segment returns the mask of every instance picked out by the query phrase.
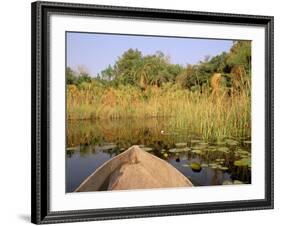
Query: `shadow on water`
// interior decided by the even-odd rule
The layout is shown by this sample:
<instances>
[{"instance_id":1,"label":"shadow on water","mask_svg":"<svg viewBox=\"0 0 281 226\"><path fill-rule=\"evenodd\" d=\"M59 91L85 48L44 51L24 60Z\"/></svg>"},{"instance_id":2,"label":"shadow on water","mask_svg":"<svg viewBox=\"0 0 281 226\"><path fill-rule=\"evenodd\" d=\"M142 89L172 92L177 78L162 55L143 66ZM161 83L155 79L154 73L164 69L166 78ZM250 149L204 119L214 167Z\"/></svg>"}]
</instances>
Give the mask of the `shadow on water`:
<instances>
[{"instance_id":1,"label":"shadow on water","mask_svg":"<svg viewBox=\"0 0 281 226\"><path fill-rule=\"evenodd\" d=\"M151 118L143 120L113 120L77 121L68 121L67 126L66 177L66 192L72 192L93 172L106 161L121 153L133 145L139 145L142 149L167 161L193 182L195 186L225 185L232 184L251 183L251 141L247 138L227 138L222 141L216 143L204 142L199 135L191 132L187 124L176 124L165 118Z\"/></svg>"}]
</instances>

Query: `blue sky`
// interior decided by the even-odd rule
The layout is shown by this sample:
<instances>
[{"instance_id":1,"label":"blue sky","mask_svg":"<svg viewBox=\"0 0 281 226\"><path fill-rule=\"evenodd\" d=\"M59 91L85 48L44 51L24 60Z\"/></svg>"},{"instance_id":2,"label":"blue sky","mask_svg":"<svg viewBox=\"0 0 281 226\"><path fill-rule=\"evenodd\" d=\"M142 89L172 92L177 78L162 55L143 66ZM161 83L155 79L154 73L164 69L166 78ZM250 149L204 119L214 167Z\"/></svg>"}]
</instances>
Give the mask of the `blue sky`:
<instances>
[{"instance_id":1,"label":"blue sky","mask_svg":"<svg viewBox=\"0 0 281 226\"><path fill-rule=\"evenodd\" d=\"M206 55L214 56L219 54L224 51L228 51L232 45L232 40L199 39L189 38L162 37L144 36L120 35L87 33L81 33L67 32L67 65L76 71L78 65L84 65L90 74L93 76L105 69L109 64L114 65L114 63L128 48L137 49L142 52L142 55L153 54L157 51L162 51L164 54L169 56L171 63L184 65L197 63L201 60L203 60Z\"/></svg>"}]
</instances>

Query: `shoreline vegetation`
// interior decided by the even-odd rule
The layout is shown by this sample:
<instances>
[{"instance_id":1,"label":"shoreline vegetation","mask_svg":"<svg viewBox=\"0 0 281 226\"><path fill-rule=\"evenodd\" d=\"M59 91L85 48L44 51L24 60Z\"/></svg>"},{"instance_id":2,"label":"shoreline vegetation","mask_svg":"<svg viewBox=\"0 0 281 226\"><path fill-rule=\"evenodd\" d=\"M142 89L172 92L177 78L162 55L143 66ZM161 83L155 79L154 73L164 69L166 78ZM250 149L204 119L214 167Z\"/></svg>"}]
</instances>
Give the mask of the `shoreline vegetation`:
<instances>
[{"instance_id":1,"label":"shoreline vegetation","mask_svg":"<svg viewBox=\"0 0 281 226\"><path fill-rule=\"evenodd\" d=\"M113 66L109 65L106 69L92 78L82 67L77 72L68 67L66 71L67 87L67 120L115 120L132 119L142 121L151 118L161 118L171 123L171 128L182 127L201 135L203 140L210 141L216 141L231 137L251 137L251 41L234 41L232 47L229 52L212 57L207 56L204 60L195 65L188 65L184 67L180 65L170 63L169 57L160 52L150 55L144 55L138 50L129 49L120 56Z\"/></svg>"}]
</instances>

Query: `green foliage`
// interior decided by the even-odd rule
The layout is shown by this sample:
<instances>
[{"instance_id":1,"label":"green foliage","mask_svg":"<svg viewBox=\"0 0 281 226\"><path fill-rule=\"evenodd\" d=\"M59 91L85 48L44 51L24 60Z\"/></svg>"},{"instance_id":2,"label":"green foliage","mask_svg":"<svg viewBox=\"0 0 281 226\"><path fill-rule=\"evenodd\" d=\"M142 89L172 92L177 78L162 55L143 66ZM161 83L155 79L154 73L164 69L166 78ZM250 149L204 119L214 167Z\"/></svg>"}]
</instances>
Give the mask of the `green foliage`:
<instances>
[{"instance_id":1,"label":"green foliage","mask_svg":"<svg viewBox=\"0 0 281 226\"><path fill-rule=\"evenodd\" d=\"M176 82L180 84L183 88L186 88L191 89L191 87L196 86L198 82L198 80L196 74L197 72L195 67L191 65L189 65L185 68L187 69L181 70L181 71L176 78Z\"/></svg>"},{"instance_id":2,"label":"green foliage","mask_svg":"<svg viewBox=\"0 0 281 226\"><path fill-rule=\"evenodd\" d=\"M235 41L232 47L228 53L224 52L216 56L212 57L206 56L204 61L199 62L199 64L195 65L188 65L185 70L181 71L177 76L176 81L184 88L189 89L193 91L200 90L204 89L204 87L208 87L211 76L215 73L221 73L223 77L222 81L222 85L226 87L231 87L234 79L230 73L233 68L238 66L242 66L246 70L246 74L250 77L251 59L251 41Z\"/></svg>"},{"instance_id":3,"label":"green foliage","mask_svg":"<svg viewBox=\"0 0 281 226\"><path fill-rule=\"evenodd\" d=\"M128 49L121 57L120 56L113 66L109 65L106 69L101 72L101 79L111 83L115 85L131 85L139 87L145 90L148 85L154 85L159 87L163 85L163 83L170 81L174 82L176 77L183 69L183 67L177 64L171 64L168 57L166 57L163 53L159 51L152 55L143 56L139 50Z\"/></svg>"},{"instance_id":4,"label":"green foliage","mask_svg":"<svg viewBox=\"0 0 281 226\"><path fill-rule=\"evenodd\" d=\"M161 87L166 85L164 84L178 84L181 88L193 91L199 91L202 93L205 89L209 90L211 77L215 73L221 73L222 75L221 85L225 87L231 88L234 82L237 86L237 76L231 71L239 66L240 68L244 69L247 75L243 80L249 84L251 63L251 41L234 41L232 47L228 53L224 52L216 56L206 56L204 60L194 65L188 65L184 67L180 65L170 63L169 57L166 56L160 51L150 55L144 55L137 49L129 49L122 54L113 65L110 65L94 78L105 85L110 86L117 87L121 85L131 85L146 90L148 86L154 86ZM79 85L84 82L90 82L93 80L83 68L78 72L73 71L69 66L66 71L67 84Z\"/></svg>"},{"instance_id":5,"label":"green foliage","mask_svg":"<svg viewBox=\"0 0 281 226\"><path fill-rule=\"evenodd\" d=\"M136 78L133 76L134 74L139 68L142 64L142 56L141 52L137 50L130 49L123 53L123 54L117 61L114 66L113 77L113 79L117 80L117 83L123 84L126 85L126 84L135 85L137 84Z\"/></svg>"},{"instance_id":6,"label":"green foliage","mask_svg":"<svg viewBox=\"0 0 281 226\"><path fill-rule=\"evenodd\" d=\"M196 162L192 162L190 166L192 170L196 172L200 172L202 168L200 164L201 163Z\"/></svg>"},{"instance_id":7,"label":"green foliage","mask_svg":"<svg viewBox=\"0 0 281 226\"><path fill-rule=\"evenodd\" d=\"M236 65L243 65L246 70L249 74L251 66L251 41L235 41L228 55L227 56L227 63L230 67L234 67Z\"/></svg>"},{"instance_id":8,"label":"green foliage","mask_svg":"<svg viewBox=\"0 0 281 226\"><path fill-rule=\"evenodd\" d=\"M108 66L108 67L101 72L101 78L103 78L105 80L111 81L113 79L114 75L114 71L111 65Z\"/></svg>"},{"instance_id":9,"label":"green foliage","mask_svg":"<svg viewBox=\"0 0 281 226\"><path fill-rule=\"evenodd\" d=\"M69 84L76 84L76 79L77 79L75 75L74 76L74 71L69 67L67 67L66 70L66 83Z\"/></svg>"},{"instance_id":10,"label":"green foliage","mask_svg":"<svg viewBox=\"0 0 281 226\"><path fill-rule=\"evenodd\" d=\"M75 85L79 86L83 83L85 82L88 83L92 81L92 78L88 75L89 74L85 72L79 73L74 71L69 67L67 67L66 70L66 83L70 85Z\"/></svg>"}]
</instances>

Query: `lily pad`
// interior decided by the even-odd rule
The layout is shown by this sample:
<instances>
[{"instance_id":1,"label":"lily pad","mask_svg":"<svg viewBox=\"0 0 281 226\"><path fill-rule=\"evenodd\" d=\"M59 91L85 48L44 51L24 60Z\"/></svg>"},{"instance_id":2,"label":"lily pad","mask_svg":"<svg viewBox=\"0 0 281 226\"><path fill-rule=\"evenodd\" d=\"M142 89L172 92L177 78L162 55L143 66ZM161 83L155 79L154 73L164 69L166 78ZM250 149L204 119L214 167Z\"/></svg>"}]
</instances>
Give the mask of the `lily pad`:
<instances>
[{"instance_id":1,"label":"lily pad","mask_svg":"<svg viewBox=\"0 0 281 226\"><path fill-rule=\"evenodd\" d=\"M215 144L220 145L225 145L227 143L224 141L219 141Z\"/></svg>"},{"instance_id":2,"label":"lily pad","mask_svg":"<svg viewBox=\"0 0 281 226\"><path fill-rule=\"evenodd\" d=\"M234 182L232 183L237 184L245 184L243 182L238 180L234 180Z\"/></svg>"},{"instance_id":3,"label":"lily pad","mask_svg":"<svg viewBox=\"0 0 281 226\"><path fill-rule=\"evenodd\" d=\"M237 159L234 163L234 165L239 167L244 166L245 166L243 162L244 161L238 160Z\"/></svg>"},{"instance_id":4,"label":"lily pad","mask_svg":"<svg viewBox=\"0 0 281 226\"><path fill-rule=\"evenodd\" d=\"M191 149L187 147L183 148L178 148L170 149L169 152L172 153L177 153L190 151Z\"/></svg>"},{"instance_id":5,"label":"lily pad","mask_svg":"<svg viewBox=\"0 0 281 226\"><path fill-rule=\"evenodd\" d=\"M234 153L235 158L236 157L240 157L240 154L236 152L237 153Z\"/></svg>"},{"instance_id":6,"label":"lily pad","mask_svg":"<svg viewBox=\"0 0 281 226\"><path fill-rule=\"evenodd\" d=\"M175 148L171 149L169 149L168 152L172 153L176 153L177 151L177 149Z\"/></svg>"},{"instance_id":7,"label":"lily pad","mask_svg":"<svg viewBox=\"0 0 281 226\"><path fill-rule=\"evenodd\" d=\"M202 142L198 143L198 145L207 147L209 144L205 142Z\"/></svg>"},{"instance_id":8,"label":"lily pad","mask_svg":"<svg viewBox=\"0 0 281 226\"><path fill-rule=\"evenodd\" d=\"M244 158L248 158L250 156L246 155L241 155L239 156L243 159Z\"/></svg>"},{"instance_id":9,"label":"lily pad","mask_svg":"<svg viewBox=\"0 0 281 226\"><path fill-rule=\"evenodd\" d=\"M115 144L108 144L106 145L100 146L99 149L105 151L114 149L118 146Z\"/></svg>"},{"instance_id":10,"label":"lily pad","mask_svg":"<svg viewBox=\"0 0 281 226\"><path fill-rule=\"evenodd\" d=\"M164 153L163 156L166 158L168 158L168 153Z\"/></svg>"},{"instance_id":11,"label":"lily pad","mask_svg":"<svg viewBox=\"0 0 281 226\"><path fill-rule=\"evenodd\" d=\"M227 147L220 147L217 149L216 150L220 152L227 153L229 152L229 148Z\"/></svg>"},{"instance_id":12,"label":"lily pad","mask_svg":"<svg viewBox=\"0 0 281 226\"><path fill-rule=\"evenodd\" d=\"M214 166L218 166L218 164L216 163L210 163L209 165L210 167Z\"/></svg>"},{"instance_id":13,"label":"lily pad","mask_svg":"<svg viewBox=\"0 0 281 226\"><path fill-rule=\"evenodd\" d=\"M228 167L222 166L217 167L221 170L225 171L229 169Z\"/></svg>"},{"instance_id":14,"label":"lily pad","mask_svg":"<svg viewBox=\"0 0 281 226\"><path fill-rule=\"evenodd\" d=\"M73 151L77 150L77 147L69 147L65 150L69 151Z\"/></svg>"},{"instance_id":15,"label":"lily pad","mask_svg":"<svg viewBox=\"0 0 281 226\"><path fill-rule=\"evenodd\" d=\"M204 168L208 167L208 164L203 164L205 163L201 164L201 167Z\"/></svg>"},{"instance_id":16,"label":"lily pad","mask_svg":"<svg viewBox=\"0 0 281 226\"><path fill-rule=\"evenodd\" d=\"M239 143L239 142L233 139L226 139L225 141L227 145L233 146L237 146Z\"/></svg>"},{"instance_id":17,"label":"lily pad","mask_svg":"<svg viewBox=\"0 0 281 226\"><path fill-rule=\"evenodd\" d=\"M150 152L154 150L153 148L149 147L145 147L141 148L141 149L147 152Z\"/></svg>"},{"instance_id":18,"label":"lily pad","mask_svg":"<svg viewBox=\"0 0 281 226\"><path fill-rule=\"evenodd\" d=\"M233 185L233 182L228 180L226 180L221 184L224 185Z\"/></svg>"},{"instance_id":19,"label":"lily pad","mask_svg":"<svg viewBox=\"0 0 281 226\"><path fill-rule=\"evenodd\" d=\"M214 169L218 169L220 166L220 165L215 163L211 163L209 164L210 168Z\"/></svg>"},{"instance_id":20,"label":"lily pad","mask_svg":"<svg viewBox=\"0 0 281 226\"><path fill-rule=\"evenodd\" d=\"M251 167L251 158L243 158L239 160L236 160L234 163L235 166L242 167L244 166Z\"/></svg>"},{"instance_id":21,"label":"lily pad","mask_svg":"<svg viewBox=\"0 0 281 226\"><path fill-rule=\"evenodd\" d=\"M175 143L176 148L183 148L187 146L187 143Z\"/></svg>"},{"instance_id":22,"label":"lily pad","mask_svg":"<svg viewBox=\"0 0 281 226\"><path fill-rule=\"evenodd\" d=\"M251 154L247 151L242 149L238 149L236 152L243 155L249 155Z\"/></svg>"},{"instance_id":23,"label":"lily pad","mask_svg":"<svg viewBox=\"0 0 281 226\"><path fill-rule=\"evenodd\" d=\"M192 162L190 166L192 170L196 172L200 172L202 169L200 163L196 162Z\"/></svg>"},{"instance_id":24,"label":"lily pad","mask_svg":"<svg viewBox=\"0 0 281 226\"><path fill-rule=\"evenodd\" d=\"M181 165L184 167L188 167L189 169L190 165L191 164L185 164Z\"/></svg>"},{"instance_id":25,"label":"lily pad","mask_svg":"<svg viewBox=\"0 0 281 226\"><path fill-rule=\"evenodd\" d=\"M202 150L192 150L191 152L196 154L201 155L203 153Z\"/></svg>"},{"instance_id":26,"label":"lily pad","mask_svg":"<svg viewBox=\"0 0 281 226\"><path fill-rule=\"evenodd\" d=\"M251 144L251 140L247 140L249 141L243 141L244 144L250 145Z\"/></svg>"},{"instance_id":27,"label":"lily pad","mask_svg":"<svg viewBox=\"0 0 281 226\"><path fill-rule=\"evenodd\" d=\"M224 159L215 159L216 162L224 162L226 160Z\"/></svg>"},{"instance_id":28,"label":"lily pad","mask_svg":"<svg viewBox=\"0 0 281 226\"><path fill-rule=\"evenodd\" d=\"M219 169L221 167L218 165L214 165L210 167L213 169Z\"/></svg>"},{"instance_id":29,"label":"lily pad","mask_svg":"<svg viewBox=\"0 0 281 226\"><path fill-rule=\"evenodd\" d=\"M202 145L196 145L190 148L194 149L201 150L206 148L208 146Z\"/></svg>"},{"instance_id":30,"label":"lily pad","mask_svg":"<svg viewBox=\"0 0 281 226\"><path fill-rule=\"evenodd\" d=\"M200 140L191 140L190 143L200 143L202 141Z\"/></svg>"}]
</instances>

